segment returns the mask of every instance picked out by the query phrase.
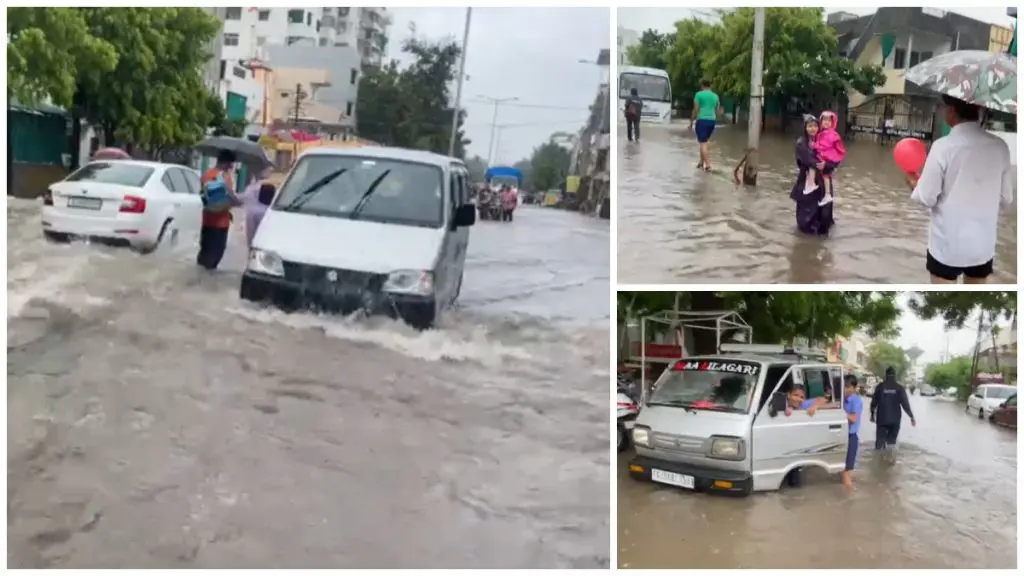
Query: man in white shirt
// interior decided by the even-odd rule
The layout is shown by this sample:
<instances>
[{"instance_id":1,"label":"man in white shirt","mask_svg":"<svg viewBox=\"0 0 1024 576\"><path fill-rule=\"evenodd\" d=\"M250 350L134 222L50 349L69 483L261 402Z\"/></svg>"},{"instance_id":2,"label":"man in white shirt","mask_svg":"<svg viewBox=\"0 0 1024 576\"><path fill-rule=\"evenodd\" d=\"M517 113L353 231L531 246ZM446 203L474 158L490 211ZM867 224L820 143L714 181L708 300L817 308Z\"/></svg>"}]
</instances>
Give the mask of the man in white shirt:
<instances>
[{"instance_id":1,"label":"man in white shirt","mask_svg":"<svg viewBox=\"0 0 1024 576\"><path fill-rule=\"evenodd\" d=\"M1013 164L1007 144L996 136L988 133L979 124L981 111L979 107L945 95L942 99L945 120L951 127L950 133L934 142L920 176L908 173L907 182L913 189L912 199L931 209L926 269L931 273L932 283L956 283L961 275L966 283L985 283L993 271L999 210L1013 205L1015 182Z\"/></svg>"}]
</instances>

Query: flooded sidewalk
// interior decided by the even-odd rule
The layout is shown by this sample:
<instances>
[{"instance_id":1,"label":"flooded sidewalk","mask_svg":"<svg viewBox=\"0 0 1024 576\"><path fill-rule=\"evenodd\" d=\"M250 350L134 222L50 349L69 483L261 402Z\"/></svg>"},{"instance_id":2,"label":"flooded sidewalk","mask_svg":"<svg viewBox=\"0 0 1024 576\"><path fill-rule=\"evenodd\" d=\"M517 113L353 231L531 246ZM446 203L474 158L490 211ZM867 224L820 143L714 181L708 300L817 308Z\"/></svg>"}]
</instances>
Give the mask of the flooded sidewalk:
<instances>
[{"instance_id":1,"label":"flooded sidewalk","mask_svg":"<svg viewBox=\"0 0 1024 576\"><path fill-rule=\"evenodd\" d=\"M710 142L714 175L697 171L698 145L684 122L665 126L643 126L642 142L627 143L624 126L618 126L617 215L618 283L704 283L713 282L766 283L927 283L930 277L925 269L928 210L909 201L911 193L892 159L892 148L867 141L847 142L848 157L837 174L836 227L827 240L798 235L790 193L795 178L794 145L797 135L766 133L762 136L758 188L736 187L731 173L743 156L747 140L745 124L720 126ZM1001 213L993 283L1015 283L1017 276L1016 205Z\"/></svg>"},{"instance_id":2,"label":"flooded sidewalk","mask_svg":"<svg viewBox=\"0 0 1024 576\"><path fill-rule=\"evenodd\" d=\"M1016 433L964 414L964 404L914 396L910 399L919 424L913 428L905 417L895 464L884 464L873 451L874 427L866 419L860 433L860 449L853 493L846 492L837 479L815 470L805 475L803 487L736 498L699 493L634 480L626 473L631 451L618 456L618 564L620 568L833 568L912 568L925 569L958 568L1007 569L1017 567L1017 440Z\"/></svg>"}]
</instances>

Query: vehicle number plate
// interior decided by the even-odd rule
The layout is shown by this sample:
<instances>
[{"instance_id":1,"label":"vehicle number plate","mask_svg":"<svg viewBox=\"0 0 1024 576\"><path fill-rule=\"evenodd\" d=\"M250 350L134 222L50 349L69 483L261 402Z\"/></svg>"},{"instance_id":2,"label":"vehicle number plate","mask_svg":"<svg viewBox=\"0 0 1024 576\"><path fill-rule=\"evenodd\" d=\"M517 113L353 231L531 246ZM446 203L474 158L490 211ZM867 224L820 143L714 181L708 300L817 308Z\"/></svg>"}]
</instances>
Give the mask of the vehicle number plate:
<instances>
[{"instance_id":1,"label":"vehicle number plate","mask_svg":"<svg viewBox=\"0 0 1024 576\"><path fill-rule=\"evenodd\" d=\"M651 469L651 479L656 482L662 483L689 489L695 489L695 480L693 476L665 471L656 469Z\"/></svg>"},{"instance_id":2,"label":"vehicle number plate","mask_svg":"<svg viewBox=\"0 0 1024 576\"><path fill-rule=\"evenodd\" d=\"M102 205L102 200L98 198L78 197L68 197L67 204L68 208L73 208L93 210L99 210Z\"/></svg>"}]
</instances>

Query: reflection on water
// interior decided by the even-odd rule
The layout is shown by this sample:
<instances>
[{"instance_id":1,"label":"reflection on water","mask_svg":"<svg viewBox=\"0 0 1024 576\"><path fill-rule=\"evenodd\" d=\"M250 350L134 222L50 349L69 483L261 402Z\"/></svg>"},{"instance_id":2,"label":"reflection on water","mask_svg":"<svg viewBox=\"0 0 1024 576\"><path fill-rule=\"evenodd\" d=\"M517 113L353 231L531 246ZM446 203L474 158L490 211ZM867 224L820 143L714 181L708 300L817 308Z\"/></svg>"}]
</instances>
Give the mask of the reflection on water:
<instances>
[{"instance_id":1,"label":"reflection on water","mask_svg":"<svg viewBox=\"0 0 1024 576\"><path fill-rule=\"evenodd\" d=\"M674 124L667 127L646 127L640 143L628 143L622 126L618 135L617 202L618 281L626 283L700 282L781 283L918 283L930 281L924 266L927 243L928 212L910 201L910 193L893 161L891 148L866 141L847 142L848 158L837 173L836 227L828 239L807 238L796 232L793 203L788 196L795 179L794 146L796 135L763 134L758 188L738 187L732 182L732 171L746 148L746 126L723 126L717 130L710 146L716 174L708 175L697 171L697 144L684 125ZM1001 214L993 282L1016 282L1016 205Z\"/></svg>"},{"instance_id":2,"label":"reflection on water","mask_svg":"<svg viewBox=\"0 0 1024 576\"><path fill-rule=\"evenodd\" d=\"M632 480L625 469L631 453L621 454L618 464L618 565L627 568L1016 568L1016 433L964 415L962 405L912 396L911 403L919 424L913 428L905 417L896 463L883 463L873 451L874 427L866 420L860 434L861 445L853 494L846 492L837 479L817 470L809 471L802 487L738 498L701 494Z\"/></svg>"}]
</instances>

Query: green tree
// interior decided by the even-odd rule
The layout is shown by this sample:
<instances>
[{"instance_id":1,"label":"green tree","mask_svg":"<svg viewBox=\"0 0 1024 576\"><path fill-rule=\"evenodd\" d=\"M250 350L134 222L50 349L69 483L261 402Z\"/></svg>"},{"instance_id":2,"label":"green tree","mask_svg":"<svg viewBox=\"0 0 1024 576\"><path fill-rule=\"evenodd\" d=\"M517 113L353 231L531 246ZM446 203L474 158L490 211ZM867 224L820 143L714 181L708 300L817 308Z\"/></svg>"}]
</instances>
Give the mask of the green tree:
<instances>
[{"instance_id":1,"label":"green tree","mask_svg":"<svg viewBox=\"0 0 1024 576\"><path fill-rule=\"evenodd\" d=\"M927 320L941 317L948 329L962 329L968 320L976 318L979 312L994 319L1000 317L1010 320L1016 316L1017 306L1017 293L1010 291L988 291L984 292L921 292L912 294L908 306L921 318Z\"/></svg>"},{"instance_id":2,"label":"green tree","mask_svg":"<svg viewBox=\"0 0 1024 576\"><path fill-rule=\"evenodd\" d=\"M766 8L763 83L766 95L788 98L793 97L818 101L829 101L852 88L866 95L873 94L874 88L885 83L884 72L877 66L858 67L839 54L835 32L825 23L822 8ZM738 8L721 14L721 33L716 44L709 48L707 58L703 62L704 71L711 74L713 83L723 93L742 98L749 97L754 8Z\"/></svg>"},{"instance_id":3,"label":"green tree","mask_svg":"<svg viewBox=\"0 0 1024 576\"><path fill-rule=\"evenodd\" d=\"M357 104L357 130L361 137L388 145L427 150L442 154L447 154L451 132L452 109L450 87L455 79L457 62L461 53L459 46L453 41L434 43L419 40L414 37L405 41L402 50L415 58L412 64L402 70L395 60L383 66L369 69L362 76ZM462 128L465 118L465 111L459 110L455 157L463 157L469 141L465 138Z\"/></svg>"},{"instance_id":4,"label":"green tree","mask_svg":"<svg viewBox=\"0 0 1024 576\"><path fill-rule=\"evenodd\" d=\"M673 35L660 33L653 29L648 29L642 33L637 43L627 49L627 55L630 65L662 69L666 69L666 57Z\"/></svg>"},{"instance_id":5,"label":"green tree","mask_svg":"<svg viewBox=\"0 0 1024 576\"><path fill-rule=\"evenodd\" d=\"M193 144L202 138L211 120L208 102L209 93L202 80L201 68L211 57L206 47L221 27L216 17L200 8L79 8L93 36L104 40L114 47L119 57L113 70L79 68L72 110L75 119L84 119L103 128L105 135L130 148L137 147L156 153L165 148Z\"/></svg>"},{"instance_id":6,"label":"green tree","mask_svg":"<svg viewBox=\"0 0 1024 576\"><path fill-rule=\"evenodd\" d=\"M673 97L679 108L687 110L692 109L693 98L703 79L714 79L708 66L708 58L712 47L720 45L723 27L694 18L679 21L675 23L676 30L669 44L666 59L667 69L671 79Z\"/></svg>"},{"instance_id":7,"label":"green tree","mask_svg":"<svg viewBox=\"0 0 1024 576\"><path fill-rule=\"evenodd\" d=\"M885 372L888 367L893 367L896 371L896 376L897 380L901 380L906 376L910 366L910 363L904 350L891 342L883 340L874 342L868 348L867 366L870 372L880 378L884 377Z\"/></svg>"},{"instance_id":8,"label":"green tree","mask_svg":"<svg viewBox=\"0 0 1024 576\"><path fill-rule=\"evenodd\" d=\"M17 99L26 106L33 106L47 100L58 107L71 108L80 72L90 70L99 73L109 73L118 64L118 54L112 43L93 35L82 8L47 8L13 7L7 9L8 97Z\"/></svg>"},{"instance_id":9,"label":"green tree","mask_svg":"<svg viewBox=\"0 0 1024 576\"><path fill-rule=\"evenodd\" d=\"M873 335L894 335L896 330L895 323L900 313L895 301L896 292L721 292L679 292L679 310L706 311L732 310L738 312L752 328L754 341L764 343L788 343L797 338L806 338L812 342L828 342L838 336L847 336L855 330L862 329ZM676 292L618 292L620 321L628 317L641 316L662 310L673 310L676 304ZM714 334L701 330L694 334L694 350L699 353L713 353L715 345Z\"/></svg>"},{"instance_id":10,"label":"green tree","mask_svg":"<svg viewBox=\"0 0 1024 576\"><path fill-rule=\"evenodd\" d=\"M529 169L524 171L528 189L542 191L557 188L559 184L565 181L569 169L571 158L570 151L552 139L535 148L529 160Z\"/></svg>"},{"instance_id":11,"label":"green tree","mask_svg":"<svg viewBox=\"0 0 1024 576\"><path fill-rule=\"evenodd\" d=\"M939 390L944 391L950 388L956 388L957 396L962 399L967 397L971 389L972 377L971 370L973 360L969 357L956 357L945 363L932 363L925 367L925 382Z\"/></svg>"},{"instance_id":12,"label":"green tree","mask_svg":"<svg viewBox=\"0 0 1024 576\"><path fill-rule=\"evenodd\" d=\"M474 154L473 156L465 160L469 176L471 182L481 182L484 180L487 167L487 160Z\"/></svg>"}]
</instances>

